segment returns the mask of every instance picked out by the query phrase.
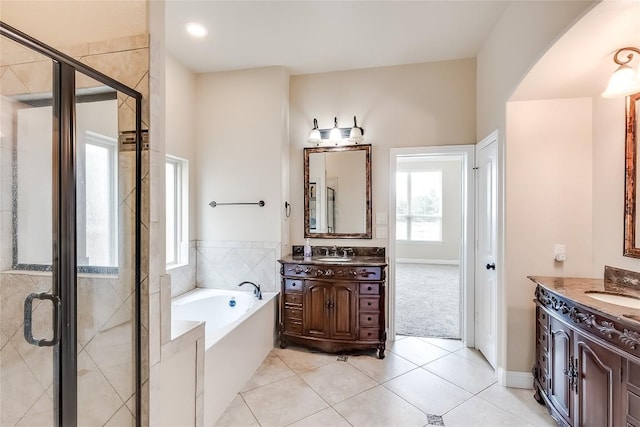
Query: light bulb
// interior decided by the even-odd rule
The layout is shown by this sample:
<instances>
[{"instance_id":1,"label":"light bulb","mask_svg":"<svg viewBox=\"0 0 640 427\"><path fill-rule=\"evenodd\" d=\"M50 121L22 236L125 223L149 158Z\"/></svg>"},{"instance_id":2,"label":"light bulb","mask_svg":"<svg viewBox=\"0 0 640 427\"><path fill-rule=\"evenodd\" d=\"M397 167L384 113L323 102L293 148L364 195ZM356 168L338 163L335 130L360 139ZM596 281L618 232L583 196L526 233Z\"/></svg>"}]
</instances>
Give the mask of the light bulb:
<instances>
[{"instance_id":1,"label":"light bulb","mask_svg":"<svg viewBox=\"0 0 640 427\"><path fill-rule=\"evenodd\" d=\"M613 73L609 80L606 90L602 93L602 97L607 98L623 97L629 95L640 92L640 78L630 66L623 64Z\"/></svg>"}]
</instances>

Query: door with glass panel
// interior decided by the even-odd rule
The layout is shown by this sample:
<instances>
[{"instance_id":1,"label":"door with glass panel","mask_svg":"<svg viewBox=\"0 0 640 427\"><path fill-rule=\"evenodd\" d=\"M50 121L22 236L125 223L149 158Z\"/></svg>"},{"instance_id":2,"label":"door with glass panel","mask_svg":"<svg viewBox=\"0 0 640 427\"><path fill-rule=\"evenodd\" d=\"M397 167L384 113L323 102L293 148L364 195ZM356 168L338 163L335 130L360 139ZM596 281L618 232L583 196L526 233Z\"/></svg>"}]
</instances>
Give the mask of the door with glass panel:
<instances>
[{"instance_id":1,"label":"door with glass panel","mask_svg":"<svg viewBox=\"0 0 640 427\"><path fill-rule=\"evenodd\" d=\"M140 425L135 415L139 407L139 255L139 184L137 144L125 144L127 132L138 136L135 92L120 85L2 23L0 90L0 426L116 426ZM133 123L133 129L122 128L125 123Z\"/></svg>"}]
</instances>

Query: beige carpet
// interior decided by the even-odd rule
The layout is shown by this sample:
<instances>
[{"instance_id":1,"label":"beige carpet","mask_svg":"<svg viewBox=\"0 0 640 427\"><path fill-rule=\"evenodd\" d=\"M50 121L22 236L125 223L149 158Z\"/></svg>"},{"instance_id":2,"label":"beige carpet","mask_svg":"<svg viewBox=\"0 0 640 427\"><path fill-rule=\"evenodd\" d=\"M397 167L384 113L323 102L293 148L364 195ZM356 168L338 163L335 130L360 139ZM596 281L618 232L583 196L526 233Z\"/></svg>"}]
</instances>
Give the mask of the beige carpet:
<instances>
[{"instance_id":1,"label":"beige carpet","mask_svg":"<svg viewBox=\"0 0 640 427\"><path fill-rule=\"evenodd\" d=\"M459 266L427 264L418 264L396 263L396 334L421 337L460 338L460 311Z\"/></svg>"}]
</instances>

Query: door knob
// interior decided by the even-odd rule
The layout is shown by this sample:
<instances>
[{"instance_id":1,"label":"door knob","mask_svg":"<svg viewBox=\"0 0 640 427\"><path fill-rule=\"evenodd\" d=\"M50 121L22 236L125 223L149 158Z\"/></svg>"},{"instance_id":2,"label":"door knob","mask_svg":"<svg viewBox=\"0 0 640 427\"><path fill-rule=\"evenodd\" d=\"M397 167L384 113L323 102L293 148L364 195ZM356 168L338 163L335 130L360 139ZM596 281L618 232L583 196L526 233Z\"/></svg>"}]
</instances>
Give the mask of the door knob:
<instances>
[{"instance_id":1,"label":"door knob","mask_svg":"<svg viewBox=\"0 0 640 427\"><path fill-rule=\"evenodd\" d=\"M495 267L495 263L490 263L492 264L486 264L486 269L489 270L495 270L496 266Z\"/></svg>"}]
</instances>

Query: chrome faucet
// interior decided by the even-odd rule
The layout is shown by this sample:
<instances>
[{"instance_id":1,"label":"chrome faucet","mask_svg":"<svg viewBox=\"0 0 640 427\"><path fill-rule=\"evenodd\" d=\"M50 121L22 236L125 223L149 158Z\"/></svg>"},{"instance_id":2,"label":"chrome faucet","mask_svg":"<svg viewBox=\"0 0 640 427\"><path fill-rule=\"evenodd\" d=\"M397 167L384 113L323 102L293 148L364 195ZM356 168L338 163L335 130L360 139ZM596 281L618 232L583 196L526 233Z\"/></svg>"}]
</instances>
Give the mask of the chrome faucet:
<instances>
[{"instance_id":1,"label":"chrome faucet","mask_svg":"<svg viewBox=\"0 0 640 427\"><path fill-rule=\"evenodd\" d=\"M342 248L343 256L345 258L347 258L349 254L353 254L354 252L352 248Z\"/></svg>"},{"instance_id":2,"label":"chrome faucet","mask_svg":"<svg viewBox=\"0 0 640 427\"><path fill-rule=\"evenodd\" d=\"M332 256L338 256L338 249L335 244L331 249L332 253Z\"/></svg>"},{"instance_id":3,"label":"chrome faucet","mask_svg":"<svg viewBox=\"0 0 640 427\"><path fill-rule=\"evenodd\" d=\"M262 300L262 295L260 285L258 285L252 282L248 281L244 281L238 285L239 287L245 284L250 284L254 286L254 295L260 300Z\"/></svg>"}]
</instances>

